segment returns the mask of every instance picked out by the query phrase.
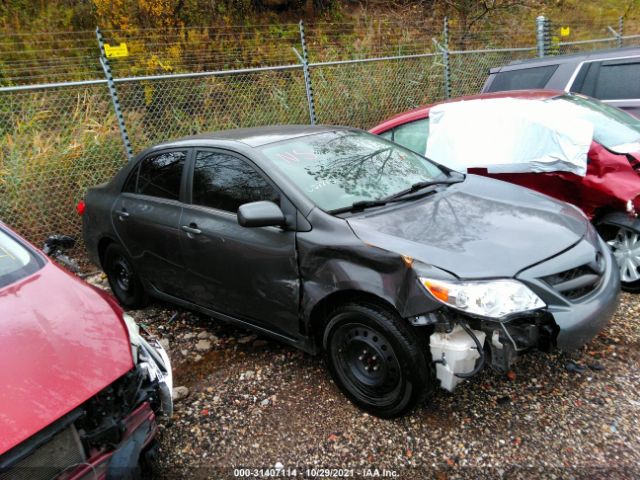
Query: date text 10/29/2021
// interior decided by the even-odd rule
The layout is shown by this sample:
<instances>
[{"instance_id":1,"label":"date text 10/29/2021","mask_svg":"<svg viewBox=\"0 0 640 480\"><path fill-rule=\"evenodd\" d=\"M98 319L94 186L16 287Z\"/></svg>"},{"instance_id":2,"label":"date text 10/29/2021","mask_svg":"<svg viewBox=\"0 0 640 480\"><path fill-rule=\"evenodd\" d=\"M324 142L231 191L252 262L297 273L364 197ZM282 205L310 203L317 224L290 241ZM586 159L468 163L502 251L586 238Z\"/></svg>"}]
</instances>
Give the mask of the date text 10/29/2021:
<instances>
[{"instance_id":1,"label":"date text 10/29/2021","mask_svg":"<svg viewBox=\"0 0 640 480\"><path fill-rule=\"evenodd\" d=\"M272 477L289 478L294 478L301 476L304 478L399 478L399 473L394 470L371 468L352 469L344 468L286 468L278 466L272 468L237 468L233 470L234 477L239 478L268 478Z\"/></svg>"}]
</instances>

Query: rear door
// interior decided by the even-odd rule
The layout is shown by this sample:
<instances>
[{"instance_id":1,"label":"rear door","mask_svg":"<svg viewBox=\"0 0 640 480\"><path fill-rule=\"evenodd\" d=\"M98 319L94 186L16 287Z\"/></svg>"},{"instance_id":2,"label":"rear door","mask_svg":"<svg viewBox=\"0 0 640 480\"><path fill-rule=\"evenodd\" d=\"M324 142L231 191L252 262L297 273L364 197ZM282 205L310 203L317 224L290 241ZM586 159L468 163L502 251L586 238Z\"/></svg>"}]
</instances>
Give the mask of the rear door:
<instances>
[{"instance_id":1,"label":"rear door","mask_svg":"<svg viewBox=\"0 0 640 480\"><path fill-rule=\"evenodd\" d=\"M285 214L296 214L293 206L267 177L245 158L230 151L211 149L197 149L191 163L190 188L190 205L185 203L180 220L182 249L185 255L190 297L191 301L216 311L240 318L285 335L294 336L298 331L299 280L296 253L295 232L276 227L246 228L238 225L236 212L239 206L252 201L269 200L280 205Z\"/></svg>"},{"instance_id":2,"label":"rear door","mask_svg":"<svg viewBox=\"0 0 640 480\"><path fill-rule=\"evenodd\" d=\"M112 222L122 244L127 249L138 272L160 291L179 297L184 297L184 261L180 251L180 236L179 222L182 211L181 197L185 180L184 175L189 149L172 149L150 154L140 161L127 180L123 189L112 208Z\"/></svg>"}]
</instances>

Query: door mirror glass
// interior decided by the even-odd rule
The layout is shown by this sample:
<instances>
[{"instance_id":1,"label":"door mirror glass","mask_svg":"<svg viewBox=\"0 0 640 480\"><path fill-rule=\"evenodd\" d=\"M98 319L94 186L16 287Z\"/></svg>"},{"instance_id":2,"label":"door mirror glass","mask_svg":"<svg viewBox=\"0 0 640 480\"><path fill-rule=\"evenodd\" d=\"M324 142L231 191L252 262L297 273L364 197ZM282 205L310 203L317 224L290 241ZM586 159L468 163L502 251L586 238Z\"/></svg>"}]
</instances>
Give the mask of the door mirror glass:
<instances>
[{"instance_id":1,"label":"door mirror glass","mask_svg":"<svg viewBox=\"0 0 640 480\"><path fill-rule=\"evenodd\" d=\"M258 202L245 203L238 208L237 215L238 222L241 226L246 227L284 226L285 222L285 218L283 212L275 203L268 201L256 201Z\"/></svg>"}]
</instances>

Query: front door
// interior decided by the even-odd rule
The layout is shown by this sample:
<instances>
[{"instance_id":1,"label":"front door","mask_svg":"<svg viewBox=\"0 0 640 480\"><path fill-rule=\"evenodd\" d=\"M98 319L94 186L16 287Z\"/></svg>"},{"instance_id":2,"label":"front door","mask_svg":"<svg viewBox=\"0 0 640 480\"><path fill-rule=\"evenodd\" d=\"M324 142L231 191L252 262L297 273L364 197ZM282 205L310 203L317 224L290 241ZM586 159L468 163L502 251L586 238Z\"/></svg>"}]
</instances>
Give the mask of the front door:
<instances>
[{"instance_id":1,"label":"front door","mask_svg":"<svg viewBox=\"0 0 640 480\"><path fill-rule=\"evenodd\" d=\"M195 152L191 178L191 205L185 204L180 218L181 239L187 270L189 294L192 301L213 310L240 318L285 335L294 336L298 333L299 279L295 243L295 232L275 227L246 228L238 225L236 213L240 204L261 200L273 201L280 205L286 204L285 210L292 207L269 180L246 159L226 151L202 149Z\"/></svg>"}]
</instances>

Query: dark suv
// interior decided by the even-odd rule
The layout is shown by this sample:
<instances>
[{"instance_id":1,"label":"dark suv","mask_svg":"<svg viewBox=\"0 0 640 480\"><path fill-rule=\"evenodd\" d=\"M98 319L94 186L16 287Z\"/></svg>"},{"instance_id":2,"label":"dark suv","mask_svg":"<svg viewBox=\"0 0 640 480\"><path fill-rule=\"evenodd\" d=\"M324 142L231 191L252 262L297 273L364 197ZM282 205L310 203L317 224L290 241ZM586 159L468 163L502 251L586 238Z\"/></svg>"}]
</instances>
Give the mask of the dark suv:
<instances>
[{"instance_id":1,"label":"dark suv","mask_svg":"<svg viewBox=\"0 0 640 480\"><path fill-rule=\"evenodd\" d=\"M493 92L509 90L540 89L551 89L584 94L601 100L613 106L624 109L640 118L640 48L635 47L567 55L551 56L529 60L513 62L507 65L489 70L490 74L481 92Z\"/></svg>"},{"instance_id":2,"label":"dark suv","mask_svg":"<svg viewBox=\"0 0 640 480\"><path fill-rule=\"evenodd\" d=\"M340 127L283 126L220 132L163 143L142 153L108 183L88 190L83 224L85 243L93 259L105 269L115 296L126 306L143 306L148 295L204 312L215 318L248 327L314 354L325 349L329 368L336 382L356 404L380 416L401 415L426 396L438 382L447 390L479 371L485 363L506 371L517 356L530 349L571 348L584 344L604 326L615 308L620 278L610 251L579 209L524 188L487 178L454 172L394 143L359 130Z\"/></svg>"}]
</instances>

